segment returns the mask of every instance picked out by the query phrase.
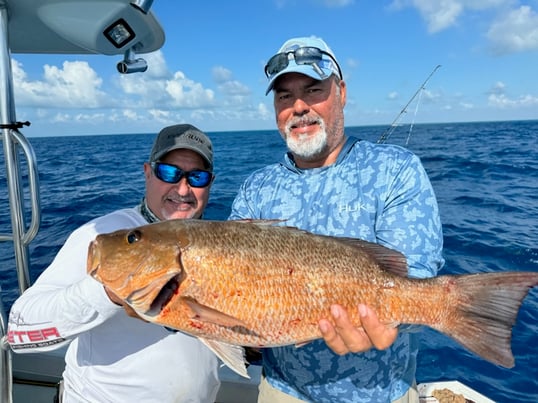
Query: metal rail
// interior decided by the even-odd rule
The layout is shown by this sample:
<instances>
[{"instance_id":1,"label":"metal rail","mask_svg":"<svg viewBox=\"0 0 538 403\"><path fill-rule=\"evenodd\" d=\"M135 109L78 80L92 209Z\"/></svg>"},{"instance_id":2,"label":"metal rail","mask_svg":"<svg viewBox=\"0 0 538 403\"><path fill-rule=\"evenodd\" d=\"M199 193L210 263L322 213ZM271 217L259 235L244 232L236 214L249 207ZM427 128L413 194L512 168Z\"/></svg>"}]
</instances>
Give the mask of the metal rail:
<instances>
[{"instance_id":1,"label":"metal rail","mask_svg":"<svg viewBox=\"0 0 538 403\"><path fill-rule=\"evenodd\" d=\"M8 33L8 12L5 6L0 9L0 82L5 84L0 91L0 122L2 133L9 205L11 220L11 234L0 234L0 241L13 241L19 288L21 293L30 285L29 273L29 261L28 246L38 232L41 218L38 176L35 154L27 139L18 131L18 127L23 125L16 122L12 75ZM19 150L23 152L28 165L28 180L31 215L30 226L26 226L25 204L21 171L22 171Z\"/></svg>"},{"instance_id":2,"label":"metal rail","mask_svg":"<svg viewBox=\"0 0 538 403\"><path fill-rule=\"evenodd\" d=\"M31 146L26 139L17 129L23 125L17 123L15 110L13 86L13 78L11 68L11 56L9 47L8 28L8 13L7 6L4 1L0 1L0 82L4 85L0 86L0 126L2 134L7 186L11 221L11 234L0 234L0 241L13 241L19 289L21 293L30 285L29 270L29 257L28 248L29 244L37 234L40 223L40 203L38 177L35 155ZM1 322L0 327L0 375L1 379L0 402L12 403L12 360L10 347L6 340L7 316L3 304L0 299ZM30 225L26 227L25 214L25 203L21 171L20 150L24 155L28 164L28 181L31 210L31 218Z\"/></svg>"},{"instance_id":3,"label":"metal rail","mask_svg":"<svg viewBox=\"0 0 538 403\"><path fill-rule=\"evenodd\" d=\"M29 261L28 246L37 234L41 220L39 188L39 179L35 155L33 149L25 137L17 129L3 128L2 132L4 147L4 153L11 220L12 234L0 234L0 241L13 241L19 289L20 294L30 286L29 269ZM29 198L31 210L31 218L30 225L26 227L25 204L22 177L21 173L22 169L19 150L23 152L27 163Z\"/></svg>"}]
</instances>

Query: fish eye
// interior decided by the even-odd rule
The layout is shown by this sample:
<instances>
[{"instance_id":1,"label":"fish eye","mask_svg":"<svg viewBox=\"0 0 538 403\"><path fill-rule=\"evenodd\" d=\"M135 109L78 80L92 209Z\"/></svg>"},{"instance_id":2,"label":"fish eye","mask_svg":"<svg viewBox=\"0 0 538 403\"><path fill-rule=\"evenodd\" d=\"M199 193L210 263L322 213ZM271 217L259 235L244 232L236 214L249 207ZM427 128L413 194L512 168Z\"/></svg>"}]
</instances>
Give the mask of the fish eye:
<instances>
[{"instance_id":1,"label":"fish eye","mask_svg":"<svg viewBox=\"0 0 538 403\"><path fill-rule=\"evenodd\" d=\"M141 238L141 232L137 230L134 230L128 233L126 238L128 243L131 244L138 242Z\"/></svg>"}]
</instances>

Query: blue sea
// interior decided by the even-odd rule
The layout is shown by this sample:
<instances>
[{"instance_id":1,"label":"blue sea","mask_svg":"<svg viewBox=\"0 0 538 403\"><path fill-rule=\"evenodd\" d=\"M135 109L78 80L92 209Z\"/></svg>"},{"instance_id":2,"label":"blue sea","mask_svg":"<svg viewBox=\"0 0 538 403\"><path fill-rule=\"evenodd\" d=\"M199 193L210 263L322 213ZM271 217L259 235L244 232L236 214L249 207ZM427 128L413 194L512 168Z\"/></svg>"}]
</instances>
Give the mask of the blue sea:
<instances>
[{"instance_id":1,"label":"blue sea","mask_svg":"<svg viewBox=\"0 0 538 403\"><path fill-rule=\"evenodd\" d=\"M509 121L511 122L428 124L398 127L386 142L406 146L420 157L430 177L438 198L444 230L446 264L441 273L452 274L516 270L538 271L538 121ZM136 205L143 196L144 186L142 164L147 159L155 134L29 138L37 157L41 187L42 217L40 231L31 246L31 276L34 280L47 266L70 232L88 220L113 210ZM516 364L512 369L497 367L466 351L447 337L427 328L421 335L422 346L418 364L418 382L456 379L498 402L538 402L538 287L531 291L523 303L513 332L512 347ZM279 161L286 149L276 130L264 131L218 132L209 133L214 143L216 178L205 218L223 220L228 216L232 201L241 183L250 172L269 163ZM18 294L12 246L8 243L0 243L0 275L4 307L8 309ZM0 234L10 230L4 162L1 156L0 185ZM384 126L347 127L347 134L375 142L385 130Z\"/></svg>"}]
</instances>

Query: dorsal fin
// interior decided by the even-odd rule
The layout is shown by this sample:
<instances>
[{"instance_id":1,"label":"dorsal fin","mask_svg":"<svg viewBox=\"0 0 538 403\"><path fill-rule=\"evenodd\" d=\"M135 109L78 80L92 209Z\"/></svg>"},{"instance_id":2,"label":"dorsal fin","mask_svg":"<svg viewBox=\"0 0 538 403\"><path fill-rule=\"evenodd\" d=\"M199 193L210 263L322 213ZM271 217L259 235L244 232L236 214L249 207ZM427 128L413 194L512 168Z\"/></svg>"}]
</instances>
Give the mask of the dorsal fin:
<instances>
[{"instance_id":1,"label":"dorsal fin","mask_svg":"<svg viewBox=\"0 0 538 403\"><path fill-rule=\"evenodd\" d=\"M374 243L359 239L342 237L343 238L335 238L349 245L362 250L369 254L380 266L383 269L393 274L403 277L408 277L408 269L406 257L401 252L391 249L380 244Z\"/></svg>"},{"instance_id":2,"label":"dorsal fin","mask_svg":"<svg viewBox=\"0 0 538 403\"><path fill-rule=\"evenodd\" d=\"M275 225L278 223L286 221L285 219L237 219L235 220L229 220L230 222L234 222L251 224L263 226L270 226Z\"/></svg>"}]
</instances>

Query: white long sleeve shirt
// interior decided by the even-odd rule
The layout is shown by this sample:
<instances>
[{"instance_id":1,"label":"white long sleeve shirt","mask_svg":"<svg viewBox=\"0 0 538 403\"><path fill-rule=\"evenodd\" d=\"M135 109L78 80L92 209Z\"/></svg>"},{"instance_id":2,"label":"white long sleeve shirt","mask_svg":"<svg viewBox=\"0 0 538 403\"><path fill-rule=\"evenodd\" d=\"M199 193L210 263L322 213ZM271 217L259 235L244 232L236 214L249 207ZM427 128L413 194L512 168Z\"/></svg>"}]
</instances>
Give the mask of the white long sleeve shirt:
<instances>
[{"instance_id":1,"label":"white long sleeve shirt","mask_svg":"<svg viewBox=\"0 0 538 403\"><path fill-rule=\"evenodd\" d=\"M215 355L197 339L180 332L171 332L163 327L130 317L125 312L122 307L115 305L107 296L102 285L88 275L86 269L88 245L98 234L148 224L136 207L116 211L85 224L72 233L51 264L40 276L35 283L16 300L10 311L8 330L8 340L15 353L32 353L56 349L69 343L66 354L66 366L63 375L65 385L64 402L161 402L214 402L220 384L218 378L218 361Z\"/></svg>"}]
</instances>

